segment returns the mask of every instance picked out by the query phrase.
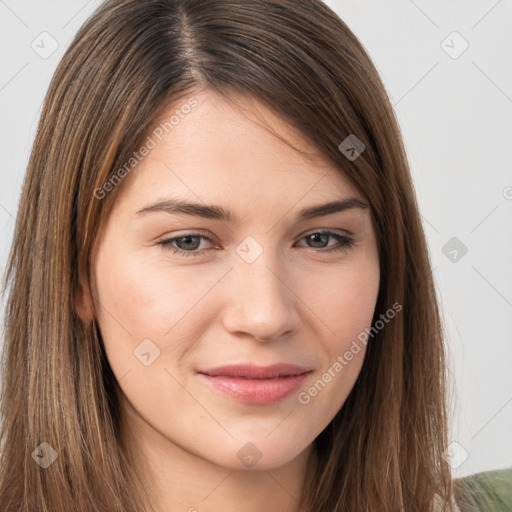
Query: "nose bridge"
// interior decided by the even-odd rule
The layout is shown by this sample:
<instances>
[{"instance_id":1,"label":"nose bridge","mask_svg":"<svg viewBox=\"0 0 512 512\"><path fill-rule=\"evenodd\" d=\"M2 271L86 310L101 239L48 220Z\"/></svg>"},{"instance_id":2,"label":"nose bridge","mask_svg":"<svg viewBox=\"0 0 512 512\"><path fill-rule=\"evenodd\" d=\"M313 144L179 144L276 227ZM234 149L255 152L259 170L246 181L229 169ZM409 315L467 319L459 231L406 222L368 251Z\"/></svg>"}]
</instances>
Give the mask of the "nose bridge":
<instances>
[{"instance_id":1,"label":"nose bridge","mask_svg":"<svg viewBox=\"0 0 512 512\"><path fill-rule=\"evenodd\" d=\"M298 321L298 315L294 305L293 293L286 284L286 271L278 260L278 255L273 250L263 250L263 246L252 240L246 240L237 247L237 254L234 258L234 271L230 275L229 295L226 299L227 305L224 321L225 327L232 333L243 332L251 335L262 341L273 339L295 328Z\"/></svg>"}]
</instances>

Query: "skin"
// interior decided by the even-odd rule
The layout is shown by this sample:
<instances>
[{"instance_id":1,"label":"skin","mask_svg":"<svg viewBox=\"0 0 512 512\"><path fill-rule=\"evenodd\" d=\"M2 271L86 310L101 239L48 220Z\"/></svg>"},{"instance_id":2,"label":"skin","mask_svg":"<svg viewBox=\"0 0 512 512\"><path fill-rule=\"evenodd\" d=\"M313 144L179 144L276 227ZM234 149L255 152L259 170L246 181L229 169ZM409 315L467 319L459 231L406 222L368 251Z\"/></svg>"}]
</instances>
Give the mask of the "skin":
<instances>
[{"instance_id":1,"label":"skin","mask_svg":"<svg viewBox=\"0 0 512 512\"><path fill-rule=\"evenodd\" d=\"M199 104L178 122L124 180L93 260L95 308L88 283L82 280L76 309L85 321L97 317L109 361L121 388L122 440L159 511L213 512L217 510L255 512L263 510L298 511L303 480L315 462L311 443L330 422L349 395L362 366L365 346L306 405L297 399L298 392L309 388L348 350L358 334L371 326L380 281L378 250L370 209L355 208L303 221L296 220L298 210L349 196L365 200L351 182L285 123L255 99L246 98L243 111L213 91L205 90L190 94ZM195 372L223 365L249 363L267 366L279 362L293 363L313 370L300 389L275 404L257 405L245 404L210 388ZM139 216L135 212L162 199L177 198L222 207L237 216L237 223L154 210ZM144 339L150 339L161 352L147 367L133 353ZM195 256L182 256L157 242L197 232L207 237L174 242L173 247L202 254ZM355 239L353 246L329 253L324 250L341 245L333 236L306 237L326 229ZM250 441L262 457L250 468L236 454ZM253 114L311 155L308 160L263 127ZM237 250L248 246L251 254L259 247L264 251L249 264ZM166 109L156 126L186 102L186 98ZM244 246L250 236L258 245Z\"/></svg>"}]
</instances>

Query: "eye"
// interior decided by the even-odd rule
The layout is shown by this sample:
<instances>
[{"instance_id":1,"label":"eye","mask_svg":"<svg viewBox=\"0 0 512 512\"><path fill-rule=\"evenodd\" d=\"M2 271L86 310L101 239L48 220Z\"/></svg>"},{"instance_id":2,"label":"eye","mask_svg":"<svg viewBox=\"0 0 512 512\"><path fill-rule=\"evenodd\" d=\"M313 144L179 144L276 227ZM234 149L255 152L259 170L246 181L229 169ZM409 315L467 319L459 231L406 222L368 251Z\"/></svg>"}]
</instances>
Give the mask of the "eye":
<instances>
[{"instance_id":1,"label":"eye","mask_svg":"<svg viewBox=\"0 0 512 512\"><path fill-rule=\"evenodd\" d=\"M202 255L205 249L199 251L197 250L200 245L201 240L206 240L211 242L210 238L197 233L190 233L182 236L173 238L159 242L158 245L162 246L166 249L171 250L175 253L186 256L197 256ZM174 244L179 245L175 248Z\"/></svg>"},{"instance_id":2,"label":"eye","mask_svg":"<svg viewBox=\"0 0 512 512\"><path fill-rule=\"evenodd\" d=\"M319 231L306 235L301 239L307 240L313 243L312 249L322 248L325 247L325 243L328 243L329 239L334 239L339 243L327 249L318 252L327 253L338 251L341 251L350 248L355 242L355 240L351 238L334 232L328 231Z\"/></svg>"},{"instance_id":3,"label":"eye","mask_svg":"<svg viewBox=\"0 0 512 512\"><path fill-rule=\"evenodd\" d=\"M318 231L302 237L301 240L306 240L314 245L308 247L311 249L319 249L318 252L327 253L346 250L352 246L356 241L352 238L329 231ZM199 256L209 249L199 249L202 239L212 243L210 238L198 233L189 233L182 236L161 241L157 244L174 253L185 256ZM335 239L338 243L332 246L327 245L330 239ZM324 247L331 247L326 249Z\"/></svg>"}]
</instances>

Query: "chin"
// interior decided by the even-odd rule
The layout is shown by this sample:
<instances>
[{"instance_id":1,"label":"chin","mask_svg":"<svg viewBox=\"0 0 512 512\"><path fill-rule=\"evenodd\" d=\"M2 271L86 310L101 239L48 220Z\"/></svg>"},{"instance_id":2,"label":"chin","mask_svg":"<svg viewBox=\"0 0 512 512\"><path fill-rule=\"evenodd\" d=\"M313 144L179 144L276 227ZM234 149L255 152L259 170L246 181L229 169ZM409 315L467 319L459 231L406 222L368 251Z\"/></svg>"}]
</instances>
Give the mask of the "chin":
<instances>
[{"instance_id":1,"label":"chin","mask_svg":"<svg viewBox=\"0 0 512 512\"><path fill-rule=\"evenodd\" d=\"M306 447L288 446L284 445L284 439L277 437L271 441L262 436L261 439L257 437L246 441L233 440L229 446L225 446L218 452L207 457L214 463L223 467L238 471L267 471L276 469L284 466L295 459L304 452Z\"/></svg>"}]
</instances>

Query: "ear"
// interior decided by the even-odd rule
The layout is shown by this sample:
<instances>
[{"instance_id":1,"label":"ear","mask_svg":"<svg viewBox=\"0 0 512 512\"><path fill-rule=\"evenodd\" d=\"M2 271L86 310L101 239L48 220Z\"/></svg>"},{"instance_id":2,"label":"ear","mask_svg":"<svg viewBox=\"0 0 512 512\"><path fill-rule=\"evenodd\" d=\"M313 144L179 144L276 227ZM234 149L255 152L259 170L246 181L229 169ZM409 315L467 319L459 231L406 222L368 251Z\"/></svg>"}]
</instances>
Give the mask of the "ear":
<instances>
[{"instance_id":1,"label":"ear","mask_svg":"<svg viewBox=\"0 0 512 512\"><path fill-rule=\"evenodd\" d=\"M84 322L91 322L94 318L94 309L93 305L92 296L89 284L81 272L80 274L79 283L76 291L75 300L75 308L78 315Z\"/></svg>"}]
</instances>

